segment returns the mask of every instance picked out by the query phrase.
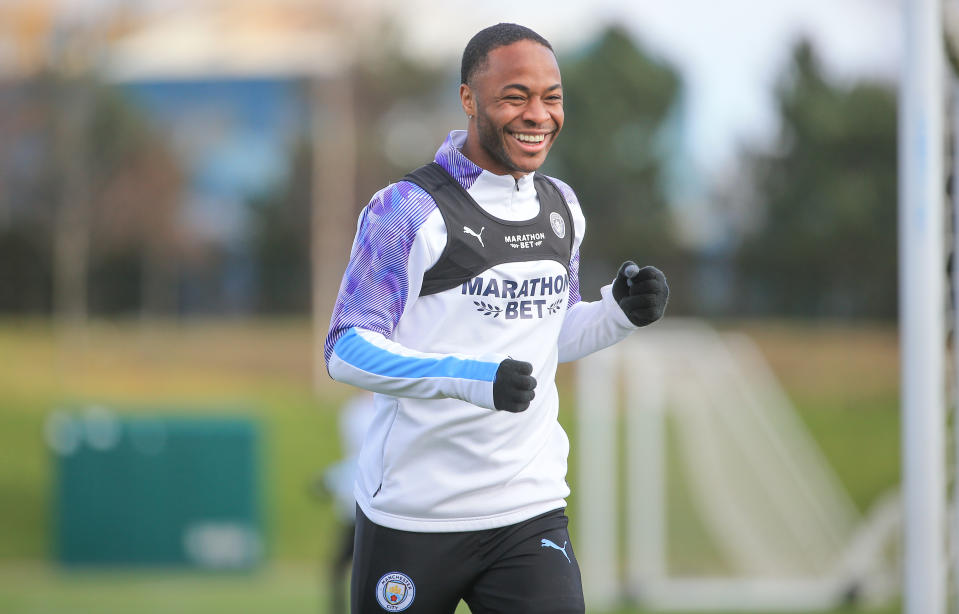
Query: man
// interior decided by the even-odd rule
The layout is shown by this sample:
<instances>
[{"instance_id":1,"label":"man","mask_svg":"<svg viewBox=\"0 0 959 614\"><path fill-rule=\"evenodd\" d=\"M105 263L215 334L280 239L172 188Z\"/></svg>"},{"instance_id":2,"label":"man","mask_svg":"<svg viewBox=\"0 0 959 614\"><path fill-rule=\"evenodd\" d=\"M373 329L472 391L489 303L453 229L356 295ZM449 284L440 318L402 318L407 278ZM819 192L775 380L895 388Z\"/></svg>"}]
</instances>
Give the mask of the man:
<instances>
[{"instance_id":1,"label":"man","mask_svg":"<svg viewBox=\"0 0 959 614\"><path fill-rule=\"evenodd\" d=\"M567 529L565 509L568 438L557 421L556 366L615 343L662 316L669 293L663 276L657 269L625 262L598 302L581 302L578 287L579 249L586 223L574 192L562 182L536 173L563 126L563 93L559 69L550 43L530 29L513 24L500 24L480 31L468 44L463 54L460 95L468 130L451 132L433 162L376 194L361 215L349 263L337 299L326 345L327 365L332 378L376 392L376 414L361 451L356 486L357 528L351 598L354 613L397 611L448 614L464 599L473 613L583 613L584 607L580 574Z\"/></svg>"}]
</instances>

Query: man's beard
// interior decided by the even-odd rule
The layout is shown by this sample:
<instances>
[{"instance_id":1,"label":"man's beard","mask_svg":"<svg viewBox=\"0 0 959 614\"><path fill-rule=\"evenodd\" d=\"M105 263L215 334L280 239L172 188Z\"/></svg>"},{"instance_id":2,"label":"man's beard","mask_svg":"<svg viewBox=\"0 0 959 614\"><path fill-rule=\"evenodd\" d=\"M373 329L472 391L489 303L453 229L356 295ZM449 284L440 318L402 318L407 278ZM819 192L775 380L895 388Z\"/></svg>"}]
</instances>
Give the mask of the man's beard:
<instances>
[{"instance_id":1,"label":"man's beard","mask_svg":"<svg viewBox=\"0 0 959 614\"><path fill-rule=\"evenodd\" d=\"M510 172L516 172L529 173L536 169L519 168L508 154L506 148L503 138L499 137L504 133L498 130L486 119L485 115L478 113L476 118L480 144L487 152L490 156Z\"/></svg>"}]
</instances>

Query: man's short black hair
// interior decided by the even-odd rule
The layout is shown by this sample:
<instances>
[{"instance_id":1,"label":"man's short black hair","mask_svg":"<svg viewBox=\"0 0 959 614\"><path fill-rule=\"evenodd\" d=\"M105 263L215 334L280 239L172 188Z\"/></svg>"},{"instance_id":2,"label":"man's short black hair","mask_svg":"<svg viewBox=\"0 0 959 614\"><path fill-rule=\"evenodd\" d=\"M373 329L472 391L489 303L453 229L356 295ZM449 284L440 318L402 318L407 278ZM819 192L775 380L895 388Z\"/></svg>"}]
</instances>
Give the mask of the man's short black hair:
<instances>
[{"instance_id":1,"label":"man's short black hair","mask_svg":"<svg viewBox=\"0 0 959 614\"><path fill-rule=\"evenodd\" d=\"M530 40L540 44L553 51L551 44L543 37L527 27L511 23L500 23L482 30L472 37L464 50L461 67L461 83L467 84L474 74L484 66L491 51L499 47L509 45L522 40Z\"/></svg>"}]
</instances>

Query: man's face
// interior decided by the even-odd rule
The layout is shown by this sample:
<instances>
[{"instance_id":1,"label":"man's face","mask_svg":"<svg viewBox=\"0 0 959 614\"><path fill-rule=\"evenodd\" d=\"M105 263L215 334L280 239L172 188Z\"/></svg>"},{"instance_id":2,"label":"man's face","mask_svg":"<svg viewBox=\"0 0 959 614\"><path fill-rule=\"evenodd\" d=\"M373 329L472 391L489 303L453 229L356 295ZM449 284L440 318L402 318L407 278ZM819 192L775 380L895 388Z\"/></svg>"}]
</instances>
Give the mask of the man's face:
<instances>
[{"instance_id":1,"label":"man's face","mask_svg":"<svg viewBox=\"0 0 959 614\"><path fill-rule=\"evenodd\" d=\"M473 115L464 152L478 166L498 175L511 174L516 178L539 169L563 124L564 114L560 72L554 54L549 49L533 41L524 40L497 48L488 53L487 65L474 75L470 84L461 86L461 99L468 113Z\"/></svg>"}]
</instances>

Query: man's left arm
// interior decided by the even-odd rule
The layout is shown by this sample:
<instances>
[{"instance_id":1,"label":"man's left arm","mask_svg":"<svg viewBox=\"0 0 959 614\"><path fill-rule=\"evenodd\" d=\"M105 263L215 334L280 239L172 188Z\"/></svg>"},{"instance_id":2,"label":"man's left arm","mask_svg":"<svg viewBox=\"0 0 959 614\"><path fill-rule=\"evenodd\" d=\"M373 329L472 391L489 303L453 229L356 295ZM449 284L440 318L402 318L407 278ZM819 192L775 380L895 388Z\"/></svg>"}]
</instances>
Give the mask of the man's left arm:
<instances>
[{"instance_id":1,"label":"man's left arm","mask_svg":"<svg viewBox=\"0 0 959 614\"><path fill-rule=\"evenodd\" d=\"M601 300L593 302L578 302L569 307L558 340L560 362L572 361L621 341L636 329L654 322L662 317L668 300L669 290L663 273L653 266L640 267L628 260L620 268L613 282L601 289Z\"/></svg>"},{"instance_id":2,"label":"man's left arm","mask_svg":"<svg viewBox=\"0 0 959 614\"><path fill-rule=\"evenodd\" d=\"M559 362L572 361L619 342L638 328L654 322L662 317L668 299L669 289L664 275L657 268L649 266L641 268L631 261L623 263L613 281L601 289L601 300L584 303L579 294L579 249L585 230L585 220L575 195L567 185L560 181L556 181L568 203L574 220L575 240L569 271L570 281L570 296L566 315L558 338Z\"/></svg>"}]
</instances>

